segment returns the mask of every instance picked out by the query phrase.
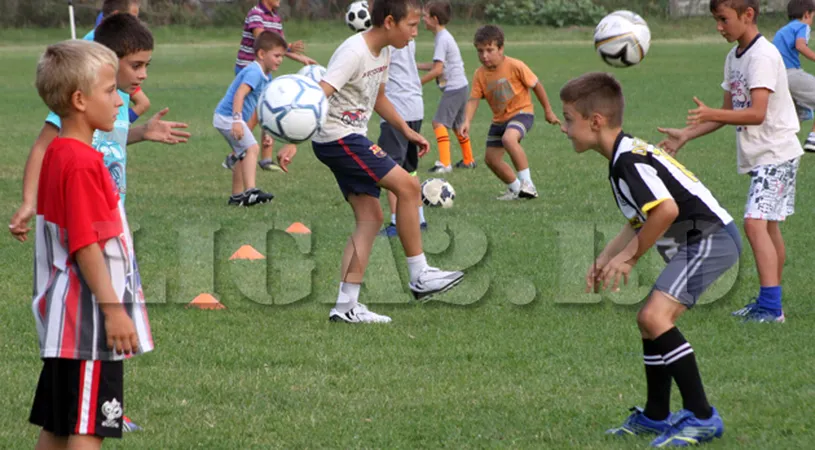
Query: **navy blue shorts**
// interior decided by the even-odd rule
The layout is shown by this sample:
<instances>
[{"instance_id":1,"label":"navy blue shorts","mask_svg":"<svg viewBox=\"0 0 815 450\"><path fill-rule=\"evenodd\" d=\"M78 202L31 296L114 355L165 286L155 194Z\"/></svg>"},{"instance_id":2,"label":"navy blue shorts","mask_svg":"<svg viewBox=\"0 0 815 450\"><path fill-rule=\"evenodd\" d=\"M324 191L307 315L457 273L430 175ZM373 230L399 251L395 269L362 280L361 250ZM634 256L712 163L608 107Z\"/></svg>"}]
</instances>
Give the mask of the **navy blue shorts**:
<instances>
[{"instance_id":1,"label":"navy blue shorts","mask_svg":"<svg viewBox=\"0 0 815 450\"><path fill-rule=\"evenodd\" d=\"M506 130L510 128L518 130L521 134L521 140L531 130L534 123L534 114L520 113L511 118L510 120L504 123L492 123L489 129L486 144L487 147L498 147L503 148L502 138Z\"/></svg>"},{"instance_id":2,"label":"navy blue shorts","mask_svg":"<svg viewBox=\"0 0 815 450\"><path fill-rule=\"evenodd\" d=\"M377 145L364 136L357 134L352 134L336 141L325 143L319 143L312 141L312 147L316 156L320 161L331 169L345 198L350 194L365 194L378 198L380 193L379 181L389 173L398 164Z\"/></svg>"}]
</instances>

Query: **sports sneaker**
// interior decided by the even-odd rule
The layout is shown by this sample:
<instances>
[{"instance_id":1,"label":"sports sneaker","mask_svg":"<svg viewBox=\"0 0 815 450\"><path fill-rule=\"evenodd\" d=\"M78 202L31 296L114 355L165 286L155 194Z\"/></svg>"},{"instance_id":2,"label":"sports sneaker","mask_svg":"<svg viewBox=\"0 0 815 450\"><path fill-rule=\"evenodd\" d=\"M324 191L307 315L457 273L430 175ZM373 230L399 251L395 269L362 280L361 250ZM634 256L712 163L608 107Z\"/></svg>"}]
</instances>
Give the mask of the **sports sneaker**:
<instances>
[{"instance_id":1,"label":"sports sneaker","mask_svg":"<svg viewBox=\"0 0 815 450\"><path fill-rule=\"evenodd\" d=\"M448 173L452 172L452 167L443 165L440 161L436 161L436 162L433 167L431 167L428 171L432 173Z\"/></svg>"},{"instance_id":2,"label":"sports sneaker","mask_svg":"<svg viewBox=\"0 0 815 450\"><path fill-rule=\"evenodd\" d=\"M231 206L243 206L244 199L244 195L242 194L234 194L236 195L231 195L228 201L228 205Z\"/></svg>"},{"instance_id":3,"label":"sports sneaker","mask_svg":"<svg viewBox=\"0 0 815 450\"><path fill-rule=\"evenodd\" d=\"M455 168L464 169L473 169L477 167L477 163L473 160L471 163L465 164L463 160L461 160L455 164Z\"/></svg>"},{"instance_id":4,"label":"sports sneaker","mask_svg":"<svg viewBox=\"0 0 815 450\"><path fill-rule=\"evenodd\" d=\"M229 153L231 154L227 155L223 163L222 162L222 167L228 169L228 170L232 170L237 162L241 160L233 153Z\"/></svg>"},{"instance_id":5,"label":"sports sneaker","mask_svg":"<svg viewBox=\"0 0 815 450\"><path fill-rule=\"evenodd\" d=\"M742 308L731 313L732 316L741 317L746 316L758 307L757 298L754 297L752 302L747 304Z\"/></svg>"},{"instance_id":6,"label":"sports sneaker","mask_svg":"<svg viewBox=\"0 0 815 450\"><path fill-rule=\"evenodd\" d=\"M757 306L744 316L744 322L769 323L785 323L785 316L782 310L779 314L774 311L758 306Z\"/></svg>"},{"instance_id":7,"label":"sports sneaker","mask_svg":"<svg viewBox=\"0 0 815 450\"><path fill-rule=\"evenodd\" d=\"M671 428L670 414L665 420L658 421L650 419L644 415L644 410L639 407L633 407L629 409L632 412L626 419L621 426L607 430L606 434L621 436L635 435L654 434L660 435Z\"/></svg>"},{"instance_id":8,"label":"sports sneaker","mask_svg":"<svg viewBox=\"0 0 815 450\"><path fill-rule=\"evenodd\" d=\"M382 236L386 236L390 238L398 236L398 234L397 229L395 224L391 223L380 231L378 235Z\"/></svg>"},{"instance_id":9,"label":"sports sneaker","mask_svg":"<svg viewBox=\"0 0 815 450\"><path fill-rule=\"evenodd\" d=\"M252 206L264 203L270 202L274 198L273 194L264 192L259 189L256 188L245 191L243 194L243 206Z\"/></svg>"},{"instance_id":10,"label":"sports sneaker","mask_svg":"<svg viewBox=\"0 0 815 450\"><path fill-rule=\"evenodd\" d=\"M334 308L330 311L329 320L334 322L357 323L390 323L392 318L369 311L364 304L357 304L355 307L345 313L341 313Z\"/></svg>"},{"instance_id":11,"label":"sports sneaker","mask_svg":"<svg viewBox=\"0 0 815 450\"><path fill-rule=\"evenodd\" d=\"M804 144L803 149L808 152L815 152L815 135L812 134L814 133L810 133L807 138Z\"/></svg>"},{"instance_id":12,"label":"sports sneaker","mask_svg":"<svg viewBox=\"0 0 815 450\"><path fill-rule=\"evenodd\" d=\"M133 432L142 430L142 427L139 426L133 422L126 416L122 416L122 431L125 432Z\"/></svg>"},{"instance_id":13,"label":"sports sneaker","mask_svg":"<svg viewBox=\"0 0 815 450\"><path fill-rule=\"evenodd\" d=\"M713 414L710 418L703 420L698 418L691 412L687 410L681 410L672 417L671 423L671 427L658 437L651 442L651 447L682 447L700 444L722 436L724 430L722 420L715 408L712 408Z\"/></svg>"},{"instance_id":14,"label":"sports sneaker","mask_svg":"<svg viewBox=\"0 0 815 450\"><path fill-rule=\"evenodd\" d=\"M506 192L500 196L496 197L496 200L505 201L517 200L519 197L519 192L512 191L512 190L508 188Z\"/></svg>"},{"instance_id":15,"label":"sports sneaker","mask_svg":"<svg viewBox=\"0 0 815 450\"><path fill-rule=\"evenodd\" d=\"M258 161L258 163L261 169L268 171L283 172L282 168L274 161L270 159L265 159Z\"/></svg>"},{"instance_id":16,"label":"sports sneaker","mask_svg":"<svg viewBox=\"0 0 815 450\"><path fill-rule=\"evenodd\" d=\"M538 193L535 186L531 182L524 180L521 185L518 195L521 198L533 199L538 197Z\"/></svg>"},{"instance_id":17,"label":"sports sneaker","mask_svg":"<svg viewBox=\"0 0 815 450\"><path fill-rule=\"evenodd\" d=\"M409 286L413 295L416 300L429 300L431 296L445 292L456 286L464 278L464 273L459 271L443 271L437 268L427 266L419 275L416 280L409 283Z\"/></svg>"}]
</instances>

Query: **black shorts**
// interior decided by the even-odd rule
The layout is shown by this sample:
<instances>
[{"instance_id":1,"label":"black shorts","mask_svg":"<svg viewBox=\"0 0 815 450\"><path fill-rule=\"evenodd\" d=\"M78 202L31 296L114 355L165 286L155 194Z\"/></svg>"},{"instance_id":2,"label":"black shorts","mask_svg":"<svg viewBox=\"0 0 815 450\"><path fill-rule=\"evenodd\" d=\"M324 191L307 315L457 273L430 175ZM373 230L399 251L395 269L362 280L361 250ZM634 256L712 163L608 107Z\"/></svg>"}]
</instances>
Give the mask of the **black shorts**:
<instances>
[{"instance_id":1,"label":"black shorts","mask_svg":"<svg viewBox=\"0 0 815 450\"><path fill-rule=\"evenodd\" d=\"M399 165L411 174L417 170L418 166L418 149L416 145L408 140L403 134L395 129L388 122L381 122L380 127L381 132L378 141L378 145ZM421 119L416 121L408 121L407 123L410 128L420 134L422 123Z\"/></svg>"},{"instance_id":2,"label":"black shorts","mask_svg":"<svg viewBox=\"0 0 815 450\"><path fill-rule=\"evenodd\" d=\"M534 123L534 115L527 113L519 113L511 118L510 120L504 123L492 123L489 129L486 144L487 147L494 147L503 148L504 146L502 140L504 134L507 129L512 128L520 132L522 140L531 129Z\"/></svg>"},{"instance_id":3,"label":"black shorts","mask_svg":"<svg viewBox=\"0 0 815 450\"><path fill-rule=\"evenodd\" d=\"M380 194L379 181L398 165L395 161L377 145L370 141L367 137L357 134L350 134L336 141L325 143L312 142L312 148L317 158L331 169L344 196L347 200L349 194L368 195L378 198Z\"/></svg>"},{"instance_id":4,"label":"black shorts","mask_svg":"<svg viewBox=\"0 0 815 450\"><path fill-rule=\"evenodd\" d=\"M123 401L123 361L94 361L46 358L40 376L29 420L32 423L57 436L66 437L72 435L91 435L106 438L121 438L122 433Z\"/></svg>"}]
</instances>

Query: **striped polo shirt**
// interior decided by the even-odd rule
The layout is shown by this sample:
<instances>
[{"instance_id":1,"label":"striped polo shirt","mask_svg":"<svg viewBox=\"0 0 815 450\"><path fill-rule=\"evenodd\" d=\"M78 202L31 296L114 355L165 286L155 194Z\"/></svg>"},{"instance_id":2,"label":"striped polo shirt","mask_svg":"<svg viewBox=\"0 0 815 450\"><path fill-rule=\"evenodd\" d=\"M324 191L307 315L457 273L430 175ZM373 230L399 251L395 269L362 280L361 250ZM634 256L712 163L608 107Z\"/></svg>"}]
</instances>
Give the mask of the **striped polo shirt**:
<instances>
[{"instance_id":1,"label":"striped polo shirt","mask_svg":"<svg viewBox=\"0 0 815 450\"><path fill-rule=\"evenodd\" d=\"M258 29L262 29L265 31L274 31L284 37L283 27L281 18L276 11L269 10L261 1L248 12L244 24L241 42L236 61L236 73L241 69L254 61L255 57L253 46L255 41L253 30Z\"/></svg>"}]
</instances>

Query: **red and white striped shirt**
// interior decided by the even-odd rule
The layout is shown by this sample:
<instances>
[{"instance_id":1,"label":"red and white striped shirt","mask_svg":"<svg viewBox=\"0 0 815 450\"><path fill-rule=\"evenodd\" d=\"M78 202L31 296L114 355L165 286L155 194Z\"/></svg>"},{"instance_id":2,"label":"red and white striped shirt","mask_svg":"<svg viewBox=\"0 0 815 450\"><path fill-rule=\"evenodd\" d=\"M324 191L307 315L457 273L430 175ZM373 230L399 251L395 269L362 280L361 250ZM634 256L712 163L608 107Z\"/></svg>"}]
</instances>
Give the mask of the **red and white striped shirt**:
<instances>
[{"instance_id":1,"label":"red and white striped shirt","mask_svg":"<svg viewBox=\"0 0 815 450\"><path fill-rule=\"evenodd\" d=\"M109 172L104 164L103 155L86 144L73 139L57 137L49 146L44 157L39 180L37 207L33 309L38 331L41 357L87 360L122 360L124 355L114 353L107 347L104 315L80 270L74 257L77 250L96 243L101 247L115 292L133 321L139 340L139 354L153 349L153 342L134 254L132 238L125 214Z\"/></svg>"},{"instance_id":2,"label":"red and white striped shirt","mask_svg":"<svg viewBox=\"0 0 815 450\"><path fill-rule=\"evenodd\" d=\"M236 74L241 69L252 63L255 59L254 45L255 37L252 30L259 29L266 31L272 31L277 33L284 37L282 20L279 14L275 11L269 10L261 1L247 13L243 29L241 42L236 61Z\"/></svg>"}]
</instances>

